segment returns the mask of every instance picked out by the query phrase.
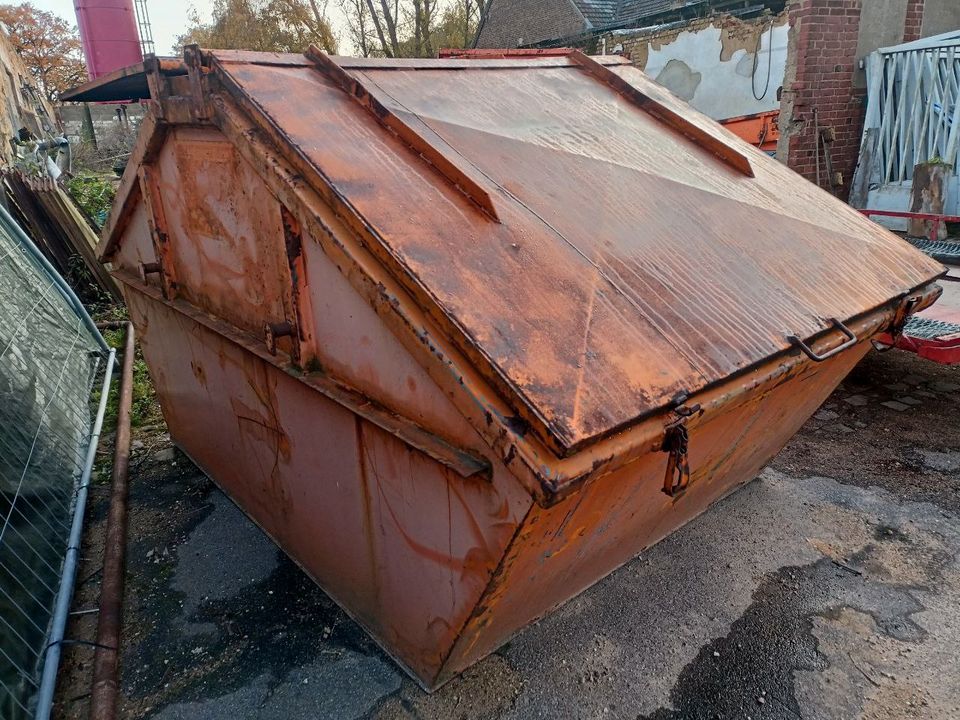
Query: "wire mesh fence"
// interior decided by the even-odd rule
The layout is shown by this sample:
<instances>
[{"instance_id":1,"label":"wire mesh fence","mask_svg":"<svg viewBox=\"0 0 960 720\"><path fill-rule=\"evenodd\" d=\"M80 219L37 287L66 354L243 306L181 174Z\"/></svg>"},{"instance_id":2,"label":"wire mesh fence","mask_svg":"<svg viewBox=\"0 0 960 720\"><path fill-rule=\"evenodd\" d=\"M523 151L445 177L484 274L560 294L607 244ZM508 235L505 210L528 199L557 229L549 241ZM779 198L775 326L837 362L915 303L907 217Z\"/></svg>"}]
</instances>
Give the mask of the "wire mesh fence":
<instances>
[{"instance_id":1,"label":"wire mesh fence","mask_svg":"<svg viewBox=\"0 0 960 720\"><path fill-rule=\"evenodd\" d=\"M91 391L98 389L108 369L103 341L60 278L41 260L5 212L0 207L0 719L17 720L35 715L44 673L54 635L56 609L62 599L66 569L70 570L69 556L77 551L73 520L85 482L89 482L90 448L98 407L91 408Z\"/></svg>"}]
</instances>

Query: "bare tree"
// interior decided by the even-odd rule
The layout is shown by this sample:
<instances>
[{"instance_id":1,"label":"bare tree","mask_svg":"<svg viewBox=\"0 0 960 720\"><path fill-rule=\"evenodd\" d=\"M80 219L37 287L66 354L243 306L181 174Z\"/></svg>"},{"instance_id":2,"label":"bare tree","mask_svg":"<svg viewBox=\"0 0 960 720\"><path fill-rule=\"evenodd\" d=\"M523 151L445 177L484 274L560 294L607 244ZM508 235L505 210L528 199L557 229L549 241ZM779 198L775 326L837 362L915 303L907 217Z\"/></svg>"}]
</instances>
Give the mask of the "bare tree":
<instances>
[{"instance_id":1,"label":"bare tree","mask_svg":"<svg viewBox=\"0 0 960 720\"><path fill-rule=\"evenodd\" d=\"M433 15L436 3L429 0L411 0L413 6L408 12L414 27L413 40L413 55L431 57L434 53L431 40Z\"/></svg>"},{"instance_id":2,"label":"bare tree","mask_svg":"<svg viewBox=\"0 0 960 720\"><path fill-rule=\"evenodd\" d=\"M195 12L189 17L189 25L185 34L179 37L177 45L181 47L192 42L209 48L288 52L301 52L308 44L316 44L328 52L336 52L336 39L325 16L325 7L320 3L309 0L214 0L211 22L203 23Z\"/></svg>"},{"instance_id":3,"label":"bare tree","mask_svg":"<svg viewBox=\"0 0 960 720\"><path fill-rule=\"evenodd\" d=\"M364 56L375 55L387 57L432 57L442 48L471 46L486 0L337 0L346 18L349 35L356 52Z\"/></svg>"},{"instance_id":4,"label":"bare tree","mask_svg":"<svg viewBox=\"0 0 960 720\"><path fill-rule=\"evenodd\" d=\"M346 20L348 36L355 50L363 57L369 57L371 53L371 19L366 0L338 0L342 12Z\"/></svg>"}]
</instances>

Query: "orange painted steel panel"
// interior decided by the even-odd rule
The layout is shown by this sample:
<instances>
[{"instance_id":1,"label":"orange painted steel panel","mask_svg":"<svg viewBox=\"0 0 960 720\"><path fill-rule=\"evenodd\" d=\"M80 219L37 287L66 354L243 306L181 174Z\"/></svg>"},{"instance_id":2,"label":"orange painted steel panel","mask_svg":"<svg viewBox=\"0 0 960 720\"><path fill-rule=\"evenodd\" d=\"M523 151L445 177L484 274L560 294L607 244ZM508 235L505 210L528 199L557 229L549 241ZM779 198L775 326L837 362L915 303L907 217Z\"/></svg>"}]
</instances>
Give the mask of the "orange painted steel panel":
<instances>
[{"instance_id":1,"label":"orange painted steel panel","mask_svg":"<svg viewBox=\"0 0 960 720\"><path fill-rule=\"evenodd\" d=\"M576 54L413 62L190 50L185 83L151 78L157 95L100 248L123 287L174 440L425 688L433 688L755 475L869 349L869 339L936 301L941 266L685 106L627 64Z\"/></svg>"},{"instance_id":2,"label":"orange painted steel panel","mask_svg":"<svg viewBox=\"0 0 960 720\"><path fill-rule=\"evenodd\" d=\"M530 498L502 468L491 481L483 477L463 478L337 403L320 396L258 356L139 289L129 276L123 276L132 320L149 333L141 341L173 440L279 545L285 550L412 675L429 685L436 676L446 654L492 576L508 544L530 504Z\"/></svg>"},{"instance_id":3,"label":"orange painted steel panel","mask_svg":"<svg viewBox=\"0 0 960 720\"><path fill-rule=\"evenodd\" d=\"M725 119L720 121L723 126L746 142L770 154L775 152L780 135L779 126L779 110Z\"/></svg>"},{"instance_id":4,"label":"orange painted steel panel","mask_svg":"<svg viewBox=\"0 0 960 720\"><path fill-rule=\"evenodd\" d=\"M859 360L870 350L867 342L816 367L807 365L761 386L741 405L704 420L691 434L690 459L692 479L689 492L676 501L661 492L666 458L662 453L651 453L634 465L606 477L551 508L534 507L448 659L441 681L458 673L497 648L504 641L554 607L572 597L707 509L709 505L754 477L803 425Z\"/></svg>"}]
</instances>

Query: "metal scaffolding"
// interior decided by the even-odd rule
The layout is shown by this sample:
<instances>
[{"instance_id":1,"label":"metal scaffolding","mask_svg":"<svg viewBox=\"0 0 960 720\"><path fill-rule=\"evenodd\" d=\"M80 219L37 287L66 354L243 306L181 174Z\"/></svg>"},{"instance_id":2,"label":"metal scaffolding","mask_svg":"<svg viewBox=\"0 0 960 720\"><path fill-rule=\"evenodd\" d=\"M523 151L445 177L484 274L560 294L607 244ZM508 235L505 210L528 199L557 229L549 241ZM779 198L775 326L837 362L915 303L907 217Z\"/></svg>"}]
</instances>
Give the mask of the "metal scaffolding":
<instances>
[{"instance_id":1,"label":"metal scaffolding","mask_svg":"<svg viewBox=\"0 0 960 720\"><path fill-rule=\"evenodd\" d=\"M876 51L866 58L867 104L859 164L854 176L850 201L855 207L896 211L909 211L914 168L918 163L939 162L952 168L950 174L957 176L957 162L960 155L960 30ZM944 198L944 213L954 215L960 213L955 192ZM892 229L905 230L905 221L885 221Z\"/></svg>"}]
</instances>

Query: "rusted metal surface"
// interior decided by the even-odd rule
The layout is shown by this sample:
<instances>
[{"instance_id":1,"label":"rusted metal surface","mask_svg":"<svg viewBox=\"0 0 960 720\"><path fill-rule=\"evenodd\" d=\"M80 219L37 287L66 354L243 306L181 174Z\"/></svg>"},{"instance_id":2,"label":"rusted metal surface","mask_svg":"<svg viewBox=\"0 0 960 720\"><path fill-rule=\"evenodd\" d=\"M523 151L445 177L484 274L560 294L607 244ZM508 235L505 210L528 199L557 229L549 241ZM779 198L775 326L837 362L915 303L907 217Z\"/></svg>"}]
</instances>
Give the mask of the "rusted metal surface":
<instances>
[{"instance_id":1,"label":"rusted metal surface","mask_svg":"<svg viewBox=\"0 0 960 720\"><path fill-rule=\"evenodd\" d=\"M148 274L157 274L161 279L165 297L175 297L177 285L176 277L169 251L169 237L167 231L167 223L159 185L153 169L149 166L142 165L138 173L140 188L154 250L156 261L140 265L140 276L145 280Z\"/></svg>"},{"instance_id":2,"label":"rusted metal surface","mask_svg":"<svg viewBox=\"0 0 960 720\"><path fill-rule=\"evenodd\" d=\"M198 310L187 302L167 300L159 291L143 283L139 283L130 275L121 271L116 275L124 284L186 316L202 327L226 339L248 352L270 362L278 369L299 380L309 387L420 451L466 478L476 475L490 476L490 464L482 457L454 446L438 435L434 434L404 417L389 410L363 394L322 372L304 373L291 363L276 358L277 350L271 351L268 342L262 345L234 327Z\"/></svg>"},{"instance_id":3,"label":"rusted metal surface","mask_svg":"<svg viewBox=\"0 0 960 720\"><path fill-rule=\"evenodd\" d=\"M787 335L809 338L829 327L820 317L846 317L924 284L939 270L915 257L909 248L847 209L828 207L814 188L796 186L788 170L767 161L755 182L728 168L680 133L664 132L663 124L587 74L549 67L516 71L469 70L469 60L455 70L351 69L392 99L391 113L420 120L491 181L502 224L492 229L466 211L469 206L432 180L427 167L321 74L301 67L230 65L229 75L295 149L320 171L339 197L376 232L371 248L499 390L516 398L517 412L554 451L567 455L661 407L678 392L691 393L789 347ZM628 66L613 67L666 109L679 103ZM396 181L373 192L361 179L372 158L385 165L371 172L393 175ZM854 263L848 237L869 236L873 251ZM720 128L685 111L706 134L734 143ZM316 101L289 113L289 96L310 96ZM423 233L419 208L430 207L436 221ZM535 89L562 83L564 93L537 95ZM645 347L643 358L630 356L627 347ZM563 182L543 183L543 177L564 178Z\"/></svg>"},{"instance_id":4,"label":"rusted metal surface","mask_svg":"<svg viewBox=\"0 0 960 720\"><path fill-rule=\"evenodd\" d=\"M154 375L172 437L223 489L399 662L430 686L446 653L496 567L531 500L501 467L489 478L477 474L466 479L343 405L309 389L298 379L186 315L128 286L127 295L132 318L148 327L141 344Z\"/></svg>"},{"instance_id":5,"label":"rusted metal surface","mask_svg":"<svg viewBox=\"0 0 960 720\"><path fill-rule=\"evenodd\" d=\"M798 428L882 332L937 300L939 265L686 107L619 59L561 55L404 61L189 50L189 76L154 77L155 109L128 168L100 250L123 287L174 440L415 677L430 689L496 647L514 632L698 513L755 473Z\"/></svg>"},{"instance_id":6,"label":"rusted metal surface","mask_svg":"<svg viewBox=\"0 0 960 720\"><path fill-rule=\"evenodd\" d=\"M116 717L119 686L118 676L126 549L128 478L130 451L131 415L133 392L133 370L136 348L135 328L132 322L105 323L99 327L123 327L125 331L124 352L117 415L111 483L111 494L104 545L104 553L89 715L92 720L111 720Z\"/></svg>"},{"instance_id":7,"label":"rusted metal surface","mask_svg":"<svg viewBox=\"0 0 960 720\"><path fill-rule=\"evenodd\" d=\"M551 508L534 507L446 663L440 681L458 673L497 648L505 640L550 609L572 597L705 510L711 504L754 477L776 452L786 443L869 349L867 342L820 364L807 363L776 379L752 390L738 406L706 414L690 427L690 483L686 492L676 499L662 493L666 456L662 453L650 453L635 464L606 477Z\"/></svg>"},{"instance_id":8,"label":"rusted metal surface","mask_svg":"<svg viewBox=\"0 0 960 720\"><path fill-rule=\"evenodd\" d=\"M716 156L731 167L748 177L755 177L748 158L737 148L708 132L701 126L687 119L684 114L658 100L601 63L577 50L570 52L570 57L587 72L662 122L668 127L687 137L694 143Z\"/></svg>"},{"instance_id":9,"label":"rusted metal surface","mask_svg":"<svg viewBox=\"0 0 960 720\"><path fill-rule=\"evenodd\" d=\"M110 256L123 231L129 223L131 214L139 207L140 188L141 186L139 168L152 163L156 153L166 140L167 127L154 112L149 112L142 119L137 141L128 160L127 167L135 169L130 172L125 172L117 189L117 197L123 200L114 204L107 222L103 229L100 243L97 249L98 254L102 259Z\"/></svg>"},{"instance_id":10,"label":"rusted metal surface","mask_svg":"<svg viewBox=\"0 0 960 720\"><path fill-rule=\"evenodd\" d=\"M373 91L351 76L318 48L312 46L307 52L307 57L314 61L319 69L336 83L348 94L356 98L360 105L368 109L385 128L393 132L428 163L436 168L443 176L464 193L495 221L499 222L497 210L487 190L474 178L472 169L462 165L454 154L445 154L437 149L434 142L391 111ZM428 130L431 136L435 134Z\"/></svg>"}]
</instances>

